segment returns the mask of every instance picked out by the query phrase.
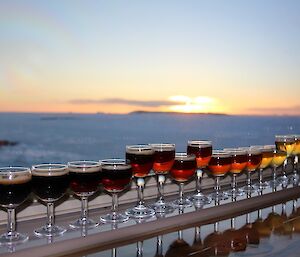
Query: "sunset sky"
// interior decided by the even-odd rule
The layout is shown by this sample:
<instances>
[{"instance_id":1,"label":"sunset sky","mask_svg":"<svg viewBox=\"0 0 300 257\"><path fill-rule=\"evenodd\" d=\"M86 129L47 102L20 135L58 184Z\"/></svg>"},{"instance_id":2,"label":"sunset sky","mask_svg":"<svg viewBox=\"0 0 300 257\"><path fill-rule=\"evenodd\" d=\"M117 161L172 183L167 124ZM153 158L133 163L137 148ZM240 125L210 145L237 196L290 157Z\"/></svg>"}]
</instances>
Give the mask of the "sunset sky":
<instances>
[{"instance_id":1,"label":"sunset sky","mask_svg":"<svg viewBox=\"0 0 300 257\"><path fill-rule=\"evenodd\" d=\"M196 0L180 1L172 0L84 1L67 0L31 1L0 0L0 112L69 112L92 113L98 112L125 113L136 110L194 112L217 112L234 114L285 115L300 115L300 0L227 0Z\"/></svg>"}]
</instances>

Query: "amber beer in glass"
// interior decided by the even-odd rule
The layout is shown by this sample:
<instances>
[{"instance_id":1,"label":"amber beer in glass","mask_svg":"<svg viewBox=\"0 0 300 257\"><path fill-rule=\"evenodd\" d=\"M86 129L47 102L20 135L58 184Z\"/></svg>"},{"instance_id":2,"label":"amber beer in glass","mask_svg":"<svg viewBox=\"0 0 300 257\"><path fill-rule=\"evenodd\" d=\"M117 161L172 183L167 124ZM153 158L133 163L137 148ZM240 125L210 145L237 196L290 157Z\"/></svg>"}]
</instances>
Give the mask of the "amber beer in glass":
<instances>
[{"instance_id":1,"label":"amber beer in glass","mask_svg":"<svg viewBox=\"0 0 300 257\"><path fill-rule=\"evenodd\" d=\"M197 166L196 173L196 190L195 194L191 197L191 199L197 206L210 203L211 199L202 193L202 189L201 188L203 173L203 169L206 168L211 158L212 154L212 142L207 140L192 140L188 141L187 149L187 153L190 154L194 154L196 157Z\"/></svg>"},{"instance_id":2,"label":"amber beer in glass","mask_svg":"<svg viewBox=\"0 0 300 257\"><path fill-rule=\"evenodd\" d=\"M105 223L121 223L127 221L129 217L125 214L118 212L118 194L124 190L130 185L133 173L132 172L132 168L130 164L126 163L126 160L122 159L108 159L102 160L100 162L102 170L102 184L105 191L109 192L112 196L112 204L111 213L101 217L100 220Z\"/></svg>"},{"instance_id":3,"label":"amber beer in glass","mask_svg":"<svg viewBox=\"0 0 300 257\"><path fill-rule=\"evenodd\" d=\"M212 156L210 161L208 165L208 168L211 173L215 178L215 192L211 194L211 196L214 200L218 201L220 200L224 200L228 198L228 195L224 192L221 191L220 184L220 178L225 176L230 170L231 168L232 158L229 152L219 150L215 150L212 152Z\"/></svg>"},{"instance_id":4,"label":"amber beer in glass","mask_svg":"<svg viewBox=\"0 0 300 257\"><path fill-rule=\"evenodd\" d=\"M277 171L278 167L282 166L284 163L287 157L286 152L276 149L276 147L275 145L271 146L267 146L273 150L273 158L270 165L272 168L272 179L269 183L269 186L275 190L277 186L279 186L281 183L280 179L277 179Z\"/></svg>"},{"instance_id":5,"label":"amber beer in glass","mask_svg":"<svg viewBox=\"0 0 300 257\"><path fill-rule=\"evenodd\" d=\"M70 180L70 187L75 194L81 198L81 217L74 222L70 224L70 227L75 228L80 228L82 227L89 228L95 227L100 224L98 223L88 217L88 197L92 196L98 189L99 182L101 181L101 167L99 162L91 161L73 161L68 163L69 174Z\"/></svg>"},{"instance_id":6,"label":"amber beer in glass","mask_svg":"<svg viewBox=\"0 0 300 257\"><path fill-rule=\"evenodd\" d=\"M236 148L225 148L224 151L229 153L231 156L232 160L231 167L229 171L231 173L232 177L232 189L229 191L227 191L227 194L233 197L235 197L240 196L244 194L244 191L238 188L237 189L237 184L236 180L238 175L244 170L247 164L247 151Z\"/></svg>"},{"instance_id":7,"label":"amber beer in glass","mask_svg":"<svg viewBox=\"0 0 300 257\"><path fill-rule=\"evenodd\" d=\"M172 167L174 162L175 156L175 144L170 144L166 143L160 144L150 144L151 146L154 150L154 157L153 170L155 173L157 177L158 189L158 198L156 202L154 203L153 207L157 213L168 213L173 211L174 209L171 205L165 202L164 197L164 191L165 175L168 174Z\"/></svg>"},{"instance_id":8,"label":"amber beer in glass","mask_svg":"<svg viewBox=\"0 0 300 257\"><path fill-rule=\"evenodd\" d=\"M282 186L286 187L289 181L288 182L288 178L286 174L286 168L288 163L289 157L291 157L294 150L295 145L296 145L295 141L295 137L292 135L276 135L275 138L275 144L277 149L282 151L286 152L287 157L282 170L283 173L281 177L278 178L279 183L283 185Z\"/></svg>"},{"instance_id":9,"label":"amber beer in glass","mask_svg":"<svg viewBox=\"0 0 300 257\"><path fill-rule=\"evenodd\" d=\"M238 149L246 150L247 152L247 164L245 170L247 175L247 179L246 186L243 187L243 190L248 194L250 194L256 191L254 187L252 185L251 174L260 166L262 159L262 153L260 149L255 149L248 147L241 147Z\"/></svg>"},{"instance_id":10,"label":"amber beer in glass","mask_svg":"<svg viewBox=\"0 0 300 257\"><path fill-rule=\"evenodd\" d=\"M185 153L176 153L174 163L170 171L170 175L174 181L178 183L179 185L179 198L174 201L173 200L173 205L176 207L182 208L192 206L192 202L188 199L184 197L184 183L191 179L194 176L196 168L197 168L195 155L189 155Z\"/></svg>"},{"instance_id":11,"label":"amber beer in glass","mask_svg":"<svg viewBox=\"0 0 300 257\"><path fill-rule=\"evenodd\" d=\"M154 158L154 149L150 145L144 144L137 145L132 145L126 146L126 162L132 166L133 176L135 177L138 193L138 202L136 206L132 208L127 210L126 213L129 217L132 217L138 219L149 218L155 214L155 210L147 206L145 206L143 193L145 184L145 177L147 177L153 166Z\"/></svg>"},{"instance_id":12,"label":"amber beer in glass","mask_svg":"<svg viewBox=\"0 0 300 257\"><path fill-rule=\"evenodd\" d=\"M16 231L16 220L15 209L24 202L27 198L31 191L31 172L30 168L22 167L0 167L0 206L6 208L8 216L7 225L7 232L1 235L0 236L0 245L13 245L21 243L27 241L29 237Z\"/></svg>"},{"instance_id":13,"label":"amber beer in glass","mask_svg":"<svg viewBox=\"0 0 300 257\"><path fill-rule=\"evenodd\" d=\"M298 171L299 167L298 166L299 162L300 150L300 135L291 135L293 136L295 141L295 145L292 153L293 165L293 175L291 177L292 182L295 186L296 185L299 183L299 178Z\"/></svg>"}]
</instances>

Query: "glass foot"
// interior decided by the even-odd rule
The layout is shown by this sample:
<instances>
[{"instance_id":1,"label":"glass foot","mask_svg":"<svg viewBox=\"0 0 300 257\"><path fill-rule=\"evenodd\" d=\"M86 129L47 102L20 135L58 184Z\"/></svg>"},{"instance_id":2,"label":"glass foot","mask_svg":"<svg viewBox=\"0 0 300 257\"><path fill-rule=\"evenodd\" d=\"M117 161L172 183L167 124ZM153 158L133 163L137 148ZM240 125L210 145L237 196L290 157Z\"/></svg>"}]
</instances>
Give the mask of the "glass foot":
<instances>
[{"instance_id":1,"label":"glass foot","mask_svg":"<svg viewBox=\"0 0 300 257\"><path fill-rule=\"evenodd\" d=\"M62 227L54 225L50 227L46 226L44 226L39 228L34 231L34 234L39 237L48 237L59 236L66 232L66 229Z\"/></svg>"},{"instance_id":2,"label":"glass foot","mask_svg":"<svg viewBox=\"0 0 300 257\"><path fill-rule=\"evenodd\" d=\"M14 233L6 233L1 235L0 238L0 245L9 245L20 244L25 242L30 238L27 235L16 232L12 232Z\"/></svg>"},{"instance_id":3,"label":"glass foot","mask_svg":"<svg viewBox=\"0 0 300 257\"><path fill-rule=\"evenodd\" d=\"M294 185L298 185L299 183L299 179L300 179L298 174L295 174L295 173L289 177L289 179L290 183Z\"/></svg>"},{"instance_id":4,"label":"glass foot","mask_svg":"<svg viewBox=\"0 0 300 257\"><path fill-rule=\"evenodd\" d=\"M83 226L88 229L91 228L97 227L99 224L100 223L96 223L94 220L90 219L86 219L80 218L74 222L69 224L70 227L75 229L83 227Z\"/></svg>"},{"instance_id":5,"label":"glass foot","mask_svg":"<svg viewBox=\"0 0 300 257\"><path fill-rule=\"evenodd\" d=\"M152 205L150 205L152 206L150 207L154 209L156 213L166 213L164 214L172 213L174 211L174 207L170 204L165 202L159 201L158 201Z\"/></svg>"},{"instance_id":6,"label":"glass foot","mask_svg":"<svg viewBox=\"0 0 300 257\"><path fill-rule=\"evenodd\" d=\"M177 199L172 202L172 205L176 208L184 208L193 206L193 202L191 201L187 198L182 198L184 199Z\"/></svg>"},{"instance_id":7,"label":"glass foot","mask_svg":"<svg viewBox=\"0 0 300 257\"><path fill-rule=\"evenodd\" d=\"M149 218L155 215L155 210L149 207L142 205L138 205L131 209L126 210L125 214L132 218L138 219L142 219Z\"/></svg>"},{"instance_id":8,"label":"glass foot","mask_svg":"<svg viewBox=\"0 0 300 257\"><path fill-rule=\"evenodd\" d=\"M256 188L254 186L250 185L245 185L247 186L242 187L242 190L247 194L251 194L257 192Z\"/></svg>"},{"instance_id":9,"label":"glass foot","mask_svg":"<svg viewBox=\"0 0 300 257\"><path fill-rule=\"evenodd\" d=\"M272 180L267 182L269 187L273 189L278 187L280 184L277 180Z\"/></svg>"},{"instance_id":10,"label":"glass foot","mask_svg":"<svg viewBox=\"0 0 300 257\"><path fill-rule=\"evenodd\" d=\"M121 223L126 222L129 218L126 214L120 213L110 213L105 215L101 217L100 216L100 221L104 223Z\"/></svg>"},{"instance_id":11,"label":"glass foot","mask_svg":"<svg viewBox=\"0 0 300 257\"><path fill-rule=\"evenodd\" d=\"M214 200L218 201L223 200L227 200L229 198L226 192L214 192L210 194L210 197Z\"/></svg>"},{"instance_id":12,"label":"glass foot","mask_svg":"<svg viewBox=\"0 0 300 257\"><path fill-rule=\"evenodd\" d=\"M211 197L207 196L202 193L198 193L193 195L188 199L191 201L196 205L201 205L210 204L212 200Z\"/></svg>"},{"instance_id":13,"label":"glass foot","mask_svg":"<svg viewBox=\"0 0 300 257\"><path fill-rule=\"evenodd\" d=\"M256 190L257 191L261 191L267 188L269 185L267 182L260 182L262 183L259 182L253 185L253 186Z\"/></svg>"},{"instance_id":14,"label":"glass foot","mask_svg":"<svg viewBox=\"0 0 300 257\"><path fill-rule=\"evenodd\" d=\"M241 189L239 188L235 188L237 189L232 189L228 191L226 191L226 194L229 196L235 197L242 196L246 193Z\"/></svg>"}]
</instances>

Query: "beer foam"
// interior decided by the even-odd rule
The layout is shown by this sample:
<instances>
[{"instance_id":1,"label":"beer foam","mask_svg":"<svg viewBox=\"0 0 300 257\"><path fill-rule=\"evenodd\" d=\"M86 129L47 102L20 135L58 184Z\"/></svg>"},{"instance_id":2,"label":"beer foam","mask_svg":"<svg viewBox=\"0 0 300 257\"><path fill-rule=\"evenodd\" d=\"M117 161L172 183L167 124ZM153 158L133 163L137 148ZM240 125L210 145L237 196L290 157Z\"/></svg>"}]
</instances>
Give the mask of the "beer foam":
<instances>
[{"instance_id":1,"label":"beer foam","mask_svg":"<svg viewBox=\"0 0 300 257\"><path fill-rule=\"evenodd\" d=\"M126 163L122 164L114 164L116 165L112 164L102 164L102 169L109 170L126 170L131 168L131 165L129 164L125 164Z\"/></svg>"},{"instance_id":2,"label":"beer foam","mask_svg":"<svg viewBox=\"0 0 300 257\"><path fill-rule=\"evenodd\" d=\"M176 153L175 156L175 160L189 160L187 161L191 160L195 160L196 156L193 154L180 153Z\"/></svg>"},{"instance_id":3,"label":"beer foam","mask_svg":"<svg viewBox=\"0 0 300 257\"><path fill-rule=\"evenodd\" d=\"M96 162L88 161L77 161L73 162L69 162L68 165L68 169L70 172L83 173L91 173L100 171L101 169L100 163Z\"/></svg>"},{"instance_id":4,"label":"beer foam","mask_svg":"<svg viewBox=\"0 0 300 257\"><path fill-rule=\"evenodd\" d=\"M21 184L25 183L31 180L31 176L32 176L29 168L20 168L9 167L5 168L1 168L0 171L0 184L6 185Z\"/></svg>"},{"instance_id":5,"label":"beer foam","mask_svg":"<svg viewBox=\"0 0 300 257\"><path fill-rule=\"evenodd\" d=\"M138 146L136 147L130 147L126 148L126 153L132 154L143 155L150 155L154 154L154 149L150 148L152 147L144 148L139 148Z\"/></svg>"},{"instance_id":6,"label":"beer foam","mask_svg":"<svg viewBox=\"0 0 300 257\"><path fill-rule=\"evenodd\" d=\"M68 174L69 171L67 166L62 164L42 164L40 165L36 165L32 167L32 175L37 176L62 176L66 174Z\"/></svg>"},{"instance_id":7,"label":"beer foam","mask_svg":"<svg viewBox=\"0 0 300 257\"><path fill-rule=\"evenodd\" d=\"M191 146L192 146L200 148L208 147L212 146L212 142L207 140L190 140L189 142L188 140L188 145Z\"/></svg>"}]
</instances>

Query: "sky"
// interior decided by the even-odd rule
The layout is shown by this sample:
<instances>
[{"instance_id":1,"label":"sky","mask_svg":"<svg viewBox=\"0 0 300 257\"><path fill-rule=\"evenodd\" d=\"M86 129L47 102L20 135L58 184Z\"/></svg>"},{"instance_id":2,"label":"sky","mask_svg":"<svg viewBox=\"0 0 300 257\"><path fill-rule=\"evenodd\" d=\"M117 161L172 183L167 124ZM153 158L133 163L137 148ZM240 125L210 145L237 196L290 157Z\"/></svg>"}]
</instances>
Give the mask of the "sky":
<instances>
[{"instance_id":1,"label":"sky","mask_svg":"<svg viewBox=\"0 0 300 257\"><path fill-rule=\"evenodd\" d=\"M170 0L87 1L65 0L38 1L24 0L0 0L0 112L33 112L126 113L138 110L155 111L202 112L255 115L300 115L300 0L190 0L186 1Z\"/></svg>"}]
</instances>

